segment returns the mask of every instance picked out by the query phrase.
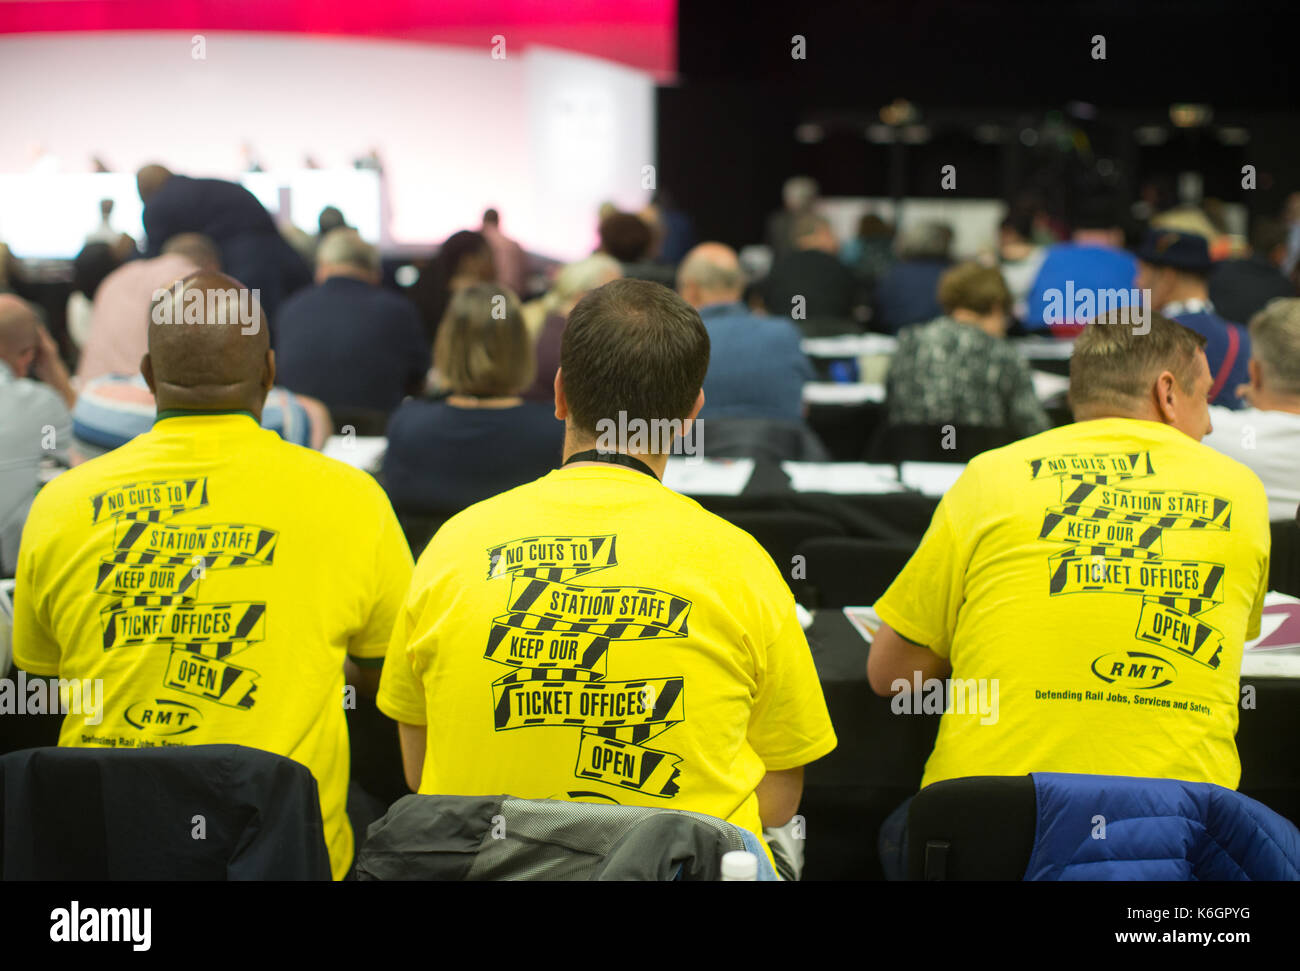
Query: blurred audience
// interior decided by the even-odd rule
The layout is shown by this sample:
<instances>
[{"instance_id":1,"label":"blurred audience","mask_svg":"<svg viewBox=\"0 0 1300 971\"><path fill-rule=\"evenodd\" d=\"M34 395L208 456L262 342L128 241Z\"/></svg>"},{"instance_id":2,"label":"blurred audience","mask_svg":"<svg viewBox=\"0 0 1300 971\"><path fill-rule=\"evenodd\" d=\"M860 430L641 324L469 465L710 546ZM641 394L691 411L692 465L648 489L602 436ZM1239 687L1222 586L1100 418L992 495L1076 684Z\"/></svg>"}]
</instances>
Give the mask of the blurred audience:
<instances>
[{"instance_id":1,"label":"blurred audience","mask_svg":"<svg viewBox=\"0 0 1300 971\"><path fill-rule=\"evenodd\" d=\"M283 305L275 325L275 347L280 384L294 391L318 399L332 411L347 409L390 414L405 396L422 393L431 359L418 311L408 300L381 287L380 253L354 229L343 227L329 232L318 247L315 285L294 295Z\"/></svg>"},{"instance_id":2,"label":"blurred audience","mask_svg":"<svg viewBox=\"0 0 1300 971\"><path fill-rule=\"evenodd\" d=\"M874 299L873 329L885 333L897 333L904 327L933 319L942 312L937 295L938 280L951 264L952 228L946 224L932 221L915 224L902 231L897 240L897 260L886 270L877 288Z\"/></svg>"},{"instance_id":3,"label":"blurred audience","mask_svg":"<svg viewBox=\"0 0 1300 971\"><path fill-rule=\"evenodd\" d=\"M216 179L198 179L173 174L162 165L151 164L137 172L137 186L144 208L142 219L147 239L146 256L158 256L166 242L180 233L198 233L213 239L220 253L222 270L250 289L258 291L261 306L272 318L287 296L310 283L310 269L280 233L271 216L254 195L240 184Z\"/></svg>"},{"instance_id":4,"label":"blurred audience","mask_svg":"<svg viewBox=\"0 0 1300 971\"><path fill-rule=\"evenodd\" d=\"M638 215L626 212L615 212L601 219L598 229L600 243L598 252L609 255L619 262L623 276L649 280L671 287L673 283L673 268L662 265L651 258L655 240L653 228Z\"/></svg>"},{"instance_id":5,"label":"blurred audience","mask_svg":"<svg viewBox=\"0 0 1300 971\"><path fill-rule=\"evenodd\" d=\"M1023 326L1030 331L1053 331L1072 336L1087 320L1076 320L1074 314L1077 309L1089 306L1096 308L1096 298L1086 304L1062 298L1068 294L1114 292L1121 306L1127 306L1137 271L1136 259L1123 249L1125 238L1120 210L1110 197L1098 196L1082 200L1075 214L1071 241L1052 245L1047 251L1027 298ZM1049 320L1049 306L1064 308L1065 320Z\"/></svg>"},{"instance_id":6,"label":"blurred audience","mask_svg":"<svg viewBox=\"0 0 1300 971\"><path fill-rule=\"evenodd\" d=\"M68 464L71 435L71 418L68 410L76 400L56 347L32 306L13 294L0 294L0 575L13 576L16 568L21 532L38 487L42 460Z\"/></svg>"},{"instance_id":7,"label":"blurred audience","mask_svg":"<svg viewBox=\"0 0 1300 971\"><path fill-rule=\"evenodd\" d=\"M183 233L169 239L158 256L129 261L108 274L97 289L88 329L77 370L77 379L83 386L92 379L109 374L133 375L138 372L141 360L147 350L151 302L157 292L171 287L177 281L198 270L217 271L221 269L219 251L211 239L196 233Z\"/></svg>"},{"instance_id":8,"label":"blurred audience","mask_svg":"<svg viewBox=\"0 0 1300 971\"><path fill-rule=\"evenodd\" d=\"M497 282L515 294L523 294L526 275L526 254L520 245L501 231L499 212L494 208L488 208L483 214L480 231L492 249Z\"/></svg>"},{"instance_id":9,"label":"blurred audience","mask_svg":"<svg viewBox=\"0 0 1300 971\"><path fill-rule=\"evenodd\" d=\"M844 242L839 254L842 261L857 274L864 286L868 297L873 298L880 280L894 262L894 228L876 214L868 212L860 217L856 235Z\"/></svg>"},{"instance_id":10,"label":"blurred audience","mask_svg":"<svg viewBox=\"0 0 1300 971\"><path fill-rule=\"evenodd\" d=\"M537 328L534 341L535 355L535 377L523 394L526 400L549 404L554 400L554 376L559 364L562 339L568 315L574 306L586 293L623 276L622 268L614 258L606 254L598 253L564 267L557 276L554 284L537 309L544 314ZM528 309L526 305L522 312L531 336L533 329L528 323Z\"/></svg>"},{"instance_id":11,"label":"blurred audience","mask_svg":"<svg viewBox=\"0 0 1300 971\"><path fill-rule=\"evenodd\" d=\"M76 347L84 347L90 332L93 313L93 302L100 285L107 276L121 264L121 259L108 242L88 242L73 260L73 288L66 305L66 325L69 336Z\"/></svg>"},{"instance_id":12,"label":"blurred audience","mask_svg":"<svg viewBox=\"0 0 1300 971\"><path fill-rule=\"evenodd\" d=\"M410 290L410 295L420 313L424 326L425 335L431 347L436 346L437 332L452 298L456 292L475 284L492 282L497 276L490 244L481 233L465 230L451 234L432 258L421 268L419 277Z\"/></svg>"},{"instance_id":13,"label":"blurred audience","mask_svg":"<svg viewBox=\"0 0 1300 971\"><path fill-rule=\"evenodd\" d=\"M1214 263L1208 279L1209 300L1227 320L1248 322L1274 298L1295 296L1295 288L1281 269L1286 257L1286 227L1279 218L1259 215L1253 222L1248 251L1239 256Z\"/></svg>"},{"instance_id":14,"label":"blurred audience","mask_svg":"<svg viewBox=\"0 0 1300 971\"><path fill-rule=\"evenodd\" d=\"M678 268L678 291L684 300L698 311L710 339L710 363L703 385L705 400L701 415L704 419L749 418L802 422L804 415L802 396L804 383L814 379L814 370L800 347L801 334L786 318L753 315L741 301L745 280L735 251L720 243L703 243L691 250Z\"/></svg>"},{"instance_id":15,"label":"blurred audience","mask_svg":"<svg viewBox=\"0 0 1300 971\"><path fill-rule=\"evenodd\" d=\"M1207 340L1205 351L1213 377L1210 394L1211 403L1229 408L1243 407L1235 389L1249 381L1247 365L1251 353L1249 336L1243 327L1220 316L1209 299L1208 280L1211 264L1207 240L1199 234L1154 228L1149 231L1137 253L1139 268L1136 286L1150 294L1151 308L1204 336Z\"/></svg>"},{"instance_id":16,"label":"blurred audience","mask_svg":"<svg viewBox=\"0 0 1300 971\"><path fill-rule=\"evenodd\" d=\"M494 284L476 284L454 294L439 332L434 358L443 397L437 400L415 399L404 402L393 415L388 427L388 446L383 465L383 481L395 508L402 513L451 515L479 501L533 479L560 465L565 426L554 417L555 406L524 401L520 394L534 378L534 355L516 296Z\"/></svg>"},{"instance_id":17,"label":"blurred audience","mask_svg":"<svg viewBox=\"0 0 1300 971\"><path fill-rule=\"evenodd\" d=\"M828 220L817 214L806 214L795 218L791 229L792 247L775 259L763 287L763 299L768 313L798 321L842 322L845 330L857 329L866 305L864 286L838 257L839 245Z\"/></svg>"},{"instance_id":18,"label":"blurred audience","mask_svg":"<svg viewBox=\"0 0 1300 971\"><path fill-rule=\"evenodd\" d=\"M998 266L1011 296L1010 312L1015 321L1022 322L1026 315L1028 295L1046 257L1046 248L1034 243L1034 211L1028 208L1017 208L1010 211L999 227L997 245Z\"/></svg>"},{"instance_id":19,"label":"blurred audience","mask_svg":"<svg viewBox=\"0 0 1300 971\"><path fill-rule=\"evenodd\" d=\"M795 224L801 217L812 215L815 211L819 195L819 187L815 180L806 176L795 176L785 181L782 191L783 208L770 214L767 221L765 240L775 260L795 248Z\"/></svg>"},{"instance_id":20,"label":"blurred audience","mask_svg":"<svg viewBox=\"0 0 1300 971\"><path fill-rule=\"evenodd\" d=\"M1268 494L1270 520L1295 520L1300 502L1300 298L1282 298L1273 300L1250 320L1251 354L1248 364L1249 383L1237 390L1247 407L1238 411L1212 406L1210 413L1212 429L1203 442L1249 467L1259 476Z\"/></svg>"},{"instance_id":21,"label":"blurred audience","mask_svg":"<svg viewBox=\"0 0 1300 971\"><path fill-rule=\"evenodd\" d=\"M1015 438L1028 437L1050 428L1050 422L1036 394L1029 365L1005 339L1012 296L999 270L965 262L947 270L939 280L938 295L944 314L927 323L906 328L900 334L886 380L886 414L889 424L940 426L947 424L1006 429Z\"/></svg>"}]
</instances>

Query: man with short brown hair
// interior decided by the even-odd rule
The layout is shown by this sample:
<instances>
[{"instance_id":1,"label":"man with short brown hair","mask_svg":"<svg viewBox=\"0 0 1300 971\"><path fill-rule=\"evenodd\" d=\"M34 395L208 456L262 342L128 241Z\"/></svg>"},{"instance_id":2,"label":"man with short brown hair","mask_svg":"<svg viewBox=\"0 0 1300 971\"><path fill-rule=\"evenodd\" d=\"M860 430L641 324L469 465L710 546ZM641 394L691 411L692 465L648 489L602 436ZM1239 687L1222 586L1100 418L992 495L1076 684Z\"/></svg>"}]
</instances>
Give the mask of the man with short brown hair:
<instances>
[{"instance_id":1,"label":"man with short brown hair","mask_svg":"<svg viewBox=\"0 0 1300 971\"><path fill-rule=\"evenodd\" d=\"M702 406L710 340L698 314L675 293L657 284L632 279L613 281L587 294L568 317L555 384L555 415L566 423L564 468L471 507L445 523L420 557L408 596L395 626L378 698L379 708L398 722L408 784L418 792L578 800L689 810L728 820L759 839L764 827L785 825L798 809L805 765L834 749L835 737L792 597L777 567L752 538L660 483L673 440L687 430Z\"/></svg>"},{"instance_id":2,"label":"man with short brown hair","mask_svg":"<svg viewBox=\"0 0 1300 971\"><path fill-rule=\"evenodd\" d=\"M1262 485L1251 470L1199 443L1210 428L1206 396L1212 381L1199 336L1155 313L1143 319L1123 308L1097 318L1078 338L1071 361L1071 400L1076 422L977 456L943 498L917 552L874 608L883 622L873 641L866 669L872 688L901 704L923 685L948 678L953 693L921 786L961 776L1056 772L1177 779L1236 787L1241 773L1235 739L1243 644L1258 635L1270 555L1267 505ZM881 846L887 873L899 874L905 855L905 805L882 827Z\"/></svg>"}]
</instances>

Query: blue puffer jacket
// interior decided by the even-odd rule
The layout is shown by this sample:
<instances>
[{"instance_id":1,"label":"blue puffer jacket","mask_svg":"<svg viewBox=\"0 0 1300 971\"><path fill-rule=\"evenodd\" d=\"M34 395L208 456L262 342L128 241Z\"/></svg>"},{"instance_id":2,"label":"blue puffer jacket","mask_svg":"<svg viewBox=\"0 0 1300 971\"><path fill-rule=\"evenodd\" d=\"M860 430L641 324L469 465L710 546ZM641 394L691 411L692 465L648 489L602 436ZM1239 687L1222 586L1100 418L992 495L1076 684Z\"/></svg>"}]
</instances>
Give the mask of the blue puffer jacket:
<instances>
[{"instance_id":1,"label":"blue puffer jacket","mask_svg":"<svg viewBox=\"0 0 1300 971\"><path fill-rule=\"evenodd\" d=\"M1256 801L1217 785L1171 780L1033 772L1037 801L1037 825L1034 849L1025 873L1025 880L1128 880L1153 881L1300 880L1300 832L1292 823Z\"/></svg>"}]
</instances>

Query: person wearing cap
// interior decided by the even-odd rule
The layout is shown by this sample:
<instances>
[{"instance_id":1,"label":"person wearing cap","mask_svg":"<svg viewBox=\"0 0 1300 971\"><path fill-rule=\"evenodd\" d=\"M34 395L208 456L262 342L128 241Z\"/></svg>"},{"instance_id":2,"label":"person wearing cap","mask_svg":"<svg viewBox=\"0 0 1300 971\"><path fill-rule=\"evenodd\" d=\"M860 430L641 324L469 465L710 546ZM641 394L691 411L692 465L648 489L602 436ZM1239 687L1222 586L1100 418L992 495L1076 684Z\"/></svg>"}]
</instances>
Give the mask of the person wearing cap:
<instances>
[{"instance_id":1,"label":"person wearing cap","mask_svg":"<svg viewBox=\"0 0 1300 971\"><path fill-rule=\"evenodd\" d=\"M1207 240L1201 235L1173 230L1150 230L1137 251L1138 269L1136 286L1149 294L1150 308L1206 337L1205 351L1213 380L1209 394L1211 404L1233 409L1244 407L1236 388L1249 382L1250 337L1244 328L1219 316L1209 298L1208 277L1212 266Z\"/></svg>"}]
</instances>

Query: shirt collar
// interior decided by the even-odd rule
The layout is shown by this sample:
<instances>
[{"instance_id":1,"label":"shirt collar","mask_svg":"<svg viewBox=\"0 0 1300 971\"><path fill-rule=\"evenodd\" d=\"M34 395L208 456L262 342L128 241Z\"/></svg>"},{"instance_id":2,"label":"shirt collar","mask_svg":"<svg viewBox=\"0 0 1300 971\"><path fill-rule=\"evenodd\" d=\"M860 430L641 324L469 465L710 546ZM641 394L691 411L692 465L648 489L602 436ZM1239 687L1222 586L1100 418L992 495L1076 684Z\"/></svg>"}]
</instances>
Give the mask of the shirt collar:
<instances>
[{"instance_id":1,"label":"shirt collar","mask_svg":"<svg viewBox=\"0 0 1300 971\"><path fill-rule=\"evenodd\" d=\"M740 302L734 301L711 304L699 308L698 312L702 318L707 317L741 314L746 313L746 307Z\"/></svg>"},{"instance_id":2,"label":"shirt collar","mask_svg":"<svg viewBox=\"0 0 1300 971\"><path fill-rule=\"evenodd\" d=\"M1170 302L1159 310L1162 315L1170 318L1185 315L1201 313L1214 313L1215 309L1211 301L1207 299L1194 298L1186 300Z\"/></svg>"},{"instance_id":3,"label":"shirt collar","mask_svg":"<svg viewBox=\"0 0 1300 971\"><path fill-rule=\"evenodd\" d=\"M7 384L18 380L18 376L7 362L0 360L0 384Z\"/></svg>"},{"instance_id":4,"label":"shirt collar","mask_svg":"<svg viewBox=\"0 0 1300 971\"><path fill-rule=\"evenodd\" d=\"M257 419L252 412L242 409L166 409L158 412L155 419L155 425L162 421L177 418L205 418L237 416L247 417L256 423Z\"/></svg>"}]
</instances>

